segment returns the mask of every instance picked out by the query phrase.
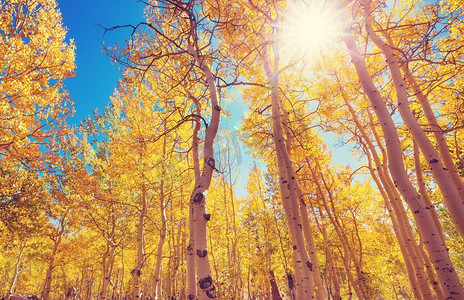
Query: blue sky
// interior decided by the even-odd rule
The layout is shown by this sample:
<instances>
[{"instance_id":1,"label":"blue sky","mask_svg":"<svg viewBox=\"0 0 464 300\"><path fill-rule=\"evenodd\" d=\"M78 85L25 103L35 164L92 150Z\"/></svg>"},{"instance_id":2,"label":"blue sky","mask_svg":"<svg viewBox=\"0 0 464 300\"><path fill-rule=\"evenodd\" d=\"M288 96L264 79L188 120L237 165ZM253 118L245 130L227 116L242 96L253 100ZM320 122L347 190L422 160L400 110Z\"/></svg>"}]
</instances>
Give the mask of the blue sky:
<instances>
[{"instance_id":1,"label":"blue sky","mask_svg":"<svg viewBox=\"0 0 464 300\"><path fill-rule=\"evenodd\" d=\"M62 14L64 26L68 28L67 38L75 40L76 48L76 77L66 80L65 85L75 103L76 114L68 121L75 123L90 115L95 108L103 109L107 102L120 76L116 64L111 63L110 59L102 51L103 35L104 31L98 24L107 27L118 25L135 24L143 20L143 4L133 0L116 1L104 0L58 0L58 6ZM112 32L105 37L106 43L121 42L131 34L126 30L118 30Z\"/></svg>"},{"instance_id":2,"label":"blue sky","mask_svg":"<svg viewBox=\"0 0 464 300\"><path fill-rule=\"evenodd\" d=\"M106 0L97 0L93 1L85 0L78 1L72 0L58 0L59 8L62 14L64 24L68 29L67 39L73 39L76 45L76 77L66 80L65 85L75 103L76 113L70 121L76 123L90 115L95 108L102 109L108 101L120 77L120 72L117 64L111 62L108 56L103 53L102 48L103 38L107 45L112 45L116 42L121 46L130 35L131 31L127 29L120 29L110 32L103 36L104 30L101 26L108 28L117 25L137 24L143 20L143 4L135 0L116 1ZM222 125L232 129L239 126L241 119L246 107L240 100L233 103L227 103L225 108L232 113L230 122L222 122Z\"/></svg>"},{"instance_id":3,"label":"blue sky","mask_svg":"<svg viewBox=\"0 0 464 300\"><path fill-rule=\"evenodd\" d=\"M112 45L116 42L121 45L130 35L130 29L121 29L111 32L104 37L104 30L99 25L107 28L118 25L136 24L143 20L143 4L135 0L122 0L118 1L110 0L58 0L58 6L62 14L64 26L68 29L67 39L73 39L76 45L76 76L66 80L65 85L70 94L71 99L75 102L75 115L68 120L72 123L77 124L83 119L92 114L93 110L97 108L102 110L108 102L120 76L117 64L111 63L110 59L102 51L103 38L107 45ZM244 187L248 178L248 173L253 161L247 150L242 143L232 143L235 150L239 152L241 162L237 172L240 174L236 190L239 196L245 195ZM222 119L221 128L227 128L232 131L240 126L242 115L248 109L239 98L224 105L226 110L231 112L231 120ZM333 161L337 164L350 162L353 167L358 164L349 154L349 147L345 146L340 148L336 147L337 141L333 140L333 135L327 135L323 135L333 152ZM237 92L233 94L241 98Z\"/></svg>"},{"instance_id":4,"label":"blue sky","mask_svg":"<svg viewBox=\"0 0 464 300\"><path fill-rule=\"evenodd\" d=\"M143 4L134 0L117 1L103 0L90 1L86 0L58 0L58 6L62 14L64 26L68 29L67 40L73 39L76 45L76 76L66 80L65 85L70 94L71 99L75 102L75 115L67 121L76 125L83 119L91 115L94 109L102 110L108 102L120 76L117 64L111 62L108 56L103 53L102 48L103 39L107 45L112 45L116 42L121 46L130 35L130 29L120 29L112 31L104 36L104 30L101 26L108 28L118 25L136 24L143 20ZM253 161L241 142L237 140L230 144L240 157L240 163L238 171L241 175L237 183L237 191L239 195L243 195L244 189L248 176L248 171ZM227 121L224 117L221 121L221 127L236 133L235 128L240 126L242 116L247 109L244 103L240 100L227 103L224 108L231 113L231 119ZM215 148L222 147L218 144Z\"/></svg>"}]
</instances>

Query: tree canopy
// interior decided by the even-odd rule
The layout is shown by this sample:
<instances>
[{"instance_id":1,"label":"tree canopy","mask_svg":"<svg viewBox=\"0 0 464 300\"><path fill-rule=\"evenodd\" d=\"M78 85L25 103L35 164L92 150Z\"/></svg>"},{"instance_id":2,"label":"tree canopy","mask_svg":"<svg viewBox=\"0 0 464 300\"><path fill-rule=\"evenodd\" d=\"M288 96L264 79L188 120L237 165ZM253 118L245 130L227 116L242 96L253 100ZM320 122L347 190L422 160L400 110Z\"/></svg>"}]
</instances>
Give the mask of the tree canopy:
<instances>
[{"instance_id":1,"label":"tree canopy","mask_svg":"<svg viewBox=\"0 0 464 300\"><path fill-rule=\"evenodd\" d=\"M0 6L0 296L10 299L32 295L45 299L431 299L462 299L464 278L464 13L462 1L299 0L255 0L211 1L145 0L144 22L102 29L106 37L122 27L131 29L124 45L103 45L106 55L119 65L121 76L105 108L74 125L67 118L74 113L72 97L64 88L65 79L74 76L76 44L67 37L56 0L2 0ZM227 107L244 104L248 107L236 132L231 131ZM335 164L329 139L335 139L347 149L346 162ZM237 137L253 157L242 162Z\"/></svg>"}]
</instances>

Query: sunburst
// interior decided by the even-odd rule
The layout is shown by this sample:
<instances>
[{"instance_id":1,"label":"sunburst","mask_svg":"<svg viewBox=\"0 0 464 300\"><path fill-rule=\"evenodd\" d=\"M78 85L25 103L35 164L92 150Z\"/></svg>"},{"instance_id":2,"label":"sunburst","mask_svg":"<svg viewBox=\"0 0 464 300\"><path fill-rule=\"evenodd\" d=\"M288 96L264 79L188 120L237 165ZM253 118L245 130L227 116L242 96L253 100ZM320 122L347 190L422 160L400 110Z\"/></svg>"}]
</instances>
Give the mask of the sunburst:
<instances>
[{"instance_id":1,"label":"sunburst","mask_svg":"<svg viewBox=\"0 0 464 300\"><path fill-rule=\"evenodd\" d=\"M339 34L338 17L337 19L338 11L334 6L325 1L309 0L305 1L292 2L288 5L284 23L281 27L281 35L282 49L291 56L308 57L312 57L318 55L326 47L335 41Z\"/></svg>"}]
</instances>

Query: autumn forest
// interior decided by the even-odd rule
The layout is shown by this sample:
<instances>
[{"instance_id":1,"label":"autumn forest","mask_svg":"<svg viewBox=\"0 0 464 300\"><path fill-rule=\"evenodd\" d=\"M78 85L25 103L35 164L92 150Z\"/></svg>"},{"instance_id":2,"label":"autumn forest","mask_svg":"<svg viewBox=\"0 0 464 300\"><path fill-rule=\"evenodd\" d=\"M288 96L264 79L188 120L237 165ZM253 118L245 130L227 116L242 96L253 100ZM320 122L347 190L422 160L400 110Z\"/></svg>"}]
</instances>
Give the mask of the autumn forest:
<instances>
[{"instance_id":1,"label":"autumn forest","mask_svg":"<svg viewBox=\"0 0 464 300\"><path fill-rule=\"evenodd\" d=\"M464 1L455 0L142 0L144 22L100 28L105 38L123 29L128 33L123 44L104 42L101 49L118 68L121 76L104 108L77 122L69 122L75 111L73 96L66 89L66 79L79 75L75 57L80 45L67 37L68 31L56 0L0 0L0 296L4 299L274 299L464 299ZM229 122L235 102L247 106L238 129L220 125ZM333 162L333 138L345 149L345 163ZM247 158L240 154L239 145L247 151Z\"/></svg>"}]
</instances>

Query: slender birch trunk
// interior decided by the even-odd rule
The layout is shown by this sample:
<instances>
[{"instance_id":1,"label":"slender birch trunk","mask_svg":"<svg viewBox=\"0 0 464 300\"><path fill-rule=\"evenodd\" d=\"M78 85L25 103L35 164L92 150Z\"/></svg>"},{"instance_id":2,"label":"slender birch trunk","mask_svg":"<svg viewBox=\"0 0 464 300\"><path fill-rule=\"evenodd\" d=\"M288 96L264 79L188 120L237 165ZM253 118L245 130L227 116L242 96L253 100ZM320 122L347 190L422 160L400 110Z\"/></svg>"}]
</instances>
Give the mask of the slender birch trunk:
<instances>
[{"instance_id":1,"label":"slender birch trunk","mask_svg":"<svg viewBox=\"0 0 464 300\"><path fill-rule=\"evenodd\" d=\"M427 97L423 92L406 63L401 66L402 67L404 74L423 110L424 114L427 119L437 143L439 152L444 164L447 169L452 181L458 190L461 200L464 201L464 184L459 174L453 159L443 131L436 118Z\"/></svg>"},{"instance_id":2,"label":"slender birch trunk","mask_svg":"<svg viewBox=\"0 0 464 300\"><path fill-rule=\"evenodd\" d=\"M226 159L229 177L228 178L230 201L229 207L231 208L231 218L233 234L232 242L231 257L233 267L232 270L233 283L234 290L233 295L237 298L241 297L241 293L243 284L241 281L242 276L241 275L240 261L239 254L237 248L238 240L237 231L236 208L236 202L234 198L235 196L233 187L234 183L232 180L232 164L230 160L230 153L229 151Z\"/></svg>"},{"instance_id":3,"label":"slender birch trunk","mask_svg":"<svg viewBox=\"0 0 464 300\"><path fill-rule=\"evenodd\" d=\"M313 236L313 233L310 225L306 207L306 204L300 201L300 207L302 218L304 237L305 235L306 246L309 253L310 258L313 265L313 279L315 294L316 299L325 299L323 286L322 281L320 274L320 268L317 257L317 253ZM301 191L299 191L299 198L303 199Z\"/></svg>"},{"instance_id":4,"label":"slender birch trunk","mask_svg":"<svg viewBox=\"0 0 464 300\"><path fill-rule=\"evenodd\" d=\"M269 271L271 290L271 294L272 300L282 300L281 296L280 295L279 289L276 282L274 273L272 269Z\"/></svg>"},{"instance_id":5,"label":"slender birch trunk","mask_svg":"<svg viewBox=\"0 0 464 300\"><path fill-rule=\"evenodd\" d=\"M161 288L160 281L161 269L163 257L162 256L164 243L165 245L167 230L167 222L165 210L165 193L164 188L165 182L162 178L160 185L160 201L159 206L161 218L162 225L161 225L159 241L158 242L156 256L156 262L154 271L153 286L155 293L154 292L155 299L161 299ZM173 278L168 279L173 281Z\"/></svg>"},{"instance_id":6,"label":"slender birch trunk","mask_svg":"<svg viewBox=\"0 0 464 300\"><path fill-rule=\"evenodd\" d=\"M6 300L10 300L10 296L13 292L16 285L18 276L20 272L19 269L20 264L22 261L22 257L27 244L27 240L26 240L20 244L20 247L18 257L15 264L14 272L12 277L11 282L6 295Z\"/></svg>"},{"instance_id":7,"label":"slender birch trunk","mask_svg":"<svg viewBox=\"0 0 464 300\"><path fill-rule=\"evenodd\" d=\"M189 240L188 245L186 251L187 269L188 289L188 299L195 299L197 296L197 292L195 254L194 215L195 217L195 205L191 198L189 204ZM201 128L201 120L198 119L201 115L201 109L199 101L186 89L190 99L194 101L196 112L197 118L195 122L192 139L192 155L194 174L195 178L194 185L195 187L199 185L200 179L200 175L199 152L198 148L199 146L199 139L198 135Z\"/></svg>"},{"instance_id":8,"label":"slender birch trunk","mask_svg":"<svg viewBox=\"0 0 464 300\"><path fill-rule=\"evenodd\" d=\"M386 163L382 164L375 148L369 136L360 122L353 108L347 99L342 89L342 97L355 123L361 134L360 139L363 147L368 158L369 169L373 179L380 191L393 224L393 228L402 252L411 286L414 294L417 299L421 298L428 299L431 295L428 285L424 284L426 277L422 267L422 261L419 261L419 257L414 249L417 248L407 217L398 216L405 213L404 209L398 194L397 194L386 169L384 169ZM372 164L372 160L374 161L378 175L375 174ZM380 139L376 138L381 150L383 149ZM374 128L372 128L375 137L378 137ZM383 158L388 158L385 154Z\"/></svg>"},{"instance_id":9,"label":"slender birch trunk","mask_svg":"<svg viewBox=\"0 0 464 300\"><path fill-rule=\"evenodd\" d=\"M154 295L155 299L160 299L161 291L160 281L161 269L163 258L162 256L163 252L163 247L165 243L166 239L167 231L167 221L165 209L165 185L166 169L167 165L163 162L162 168L163 168L161 176L162 176L159 189L160 195L159 204L159 208L161 219L161 225L160 234L157 247L155 268L154 271L152 287L154 290ZM163 151L162 156L165 161L166 158L166 147L167 139L166 134L163 139ZM164 125L164 131L168 130L165 123ZM172 278L169 280L173 280Z\"/></svg>"},{"instance_id":10,"label":"slender birch trunk","mask_svg":"<svg viewBox=\"0 0 464 300\"><path fill-rule=\"evenodd\" d=\"M125 273L125 268L124 251L124 247L122 244L121 249L121 281L119 293L122 297L124 289Z\"/></svg>"},{"instance_id":11,"label":"slender birch trunk","mask_svg":"<svg viewBox=\"0 0 464 300\"><path fill-rule=\"evenodd\" d=\"M41 294L43 300L50 300L50 295L52 279L52 275L54 267L54 263L57 252L62 240L62 238L66 229L66 224L67 216L69 212L69 209L66 209L65 213L63 214L59 220L59 228L54 237L52 237L54 244L51 256L49 260L46 276L43 289Z\"/></svg>"},{"instance_id":12,"label":"slender birch trunk","mask_svg":"<svg viewBox=\"0 0 464 300\"><path fill-rule=\"evenodd\" d=\"M371 149L374 156L374 160L377 156L376 162L378 174L381 181L385 187L389 198L390 198L392 207L399 223L401 235L402 235L405 242L405 245L414 268L418 284L418 290L421 294L420 298L430 299L432 294L425 279L427 277L423 267L426 262L421 254L421 246L418 246L409 220L397 190L389 174L386 161L387 161L387 153L374 126L371 127L372 132L381 151L384 158L383 164L382 165L374 148ZM437 281L431 281L432 285L436 291L440 289L437 285ZM372 118L370 114L369 116L372 124ZM429 259L427 255L426 259Z\"/></svg>"},{"instance_id":13,"label":"slender birch trunk","mask_svg":"<svg viewBox=\"0 0 464 300\"><path fill-rule=\"evenodd\" d=\"M377 175L372 164L371 154L368 149L364 144L365 152L368 157L368 167L372 177L378 188L381 193L386 208L392 222L392 226L400 248L405 264L408 277L414 295L416 299L421 299L424 293L421 294L419 287L418 278L419 278L418 271L421 271L419 263L417 269L413 261L416 259L411 248L411 239L405 238L404 236L404 232L399 223L396 210L394 210L390 202L390 197L391 191L387 192L387 188L379 178L382 175Z\"/></svg>"},{"instance_id":14,"label":"slender birch trunk","mask_svg":"<svg viewBox=\"0 0 464 300\"><path fill-rule=\"evenodd\" d=\"M334 286L334 291L332 295L334 300L341 300L342 298L340 292L340 285L337 273L336 272L333 258L331 249L326 245L326 255L328 266L330 276L330 280L331 280Z\"/></svg>"},{"instance_id":15,"label":"slender birch trunk","mask_svg":"<svg viewBox=\"0 0 464 300\"><path fill-rule=\"evenodd\" d=\"M108 298L108 291L111 280L112 267L113 265L117 245L112 242L113 241L107 240L107 247L106 251L103 256L102 261L103 279L103 283L101 289L100 295L100 299L104 300Z\"/></svg>"},{"instance_id":16,"label":"slender birch trunk","mask_svg":"<svg viewBox=\"0 0 464 300\"><path fill-rule=\"evenodd\" d=\"M413 146L414 164L417 182L419 188L419 192L425 203L430 207L430 211L436 226L439 229L440 237L445 244L445 240L442 227L438 215L426 189L426 184L423 177L422 171L422 167L420 161L420 153L417 144L415 140L413 140Z\"/></svg>"},{"instance_id":17,"label":"slender birch trunk","mask_svg":"<svg viewBox=\"0 0 464 300\"><path fill-rule=\"evenodd\" d=\"M358 264L353 251L347 239L343 230L338 221L334 207L329 207L327 202L330 201L333 205L334 199L323 175L319 165L317 165L320 171L317 174L316 171L311 165L307 158L307 163L319 193L325 210L330 221L334 227L342 247L344 256L343 261L347 274L349 280L355 290L357 296L361 299L371 299L364 287ZM357 279L354 278L351 272L350 261L352 261L357 275ZM328 199L324 194L323 189L318 180L321 180L328 194Z\"/></svg>"},{"instance_id":18,"label":"slender birch trunk","mask_svg":"<svg viewBox=\"0 0 464 300\"><path fill-rule=\"evenodd\" d=\"M345 27L343 38L355 67L363 89L367 95L376 114L384 134L388 155L389 167L395 183L405 199L412 211L418 228L423 234L428 251L446 297L453 297L464 295L464 291L455 271L449 256L446 246L442 242L439 236L439 232L435 225L428 208L411 183L404 167L401 147L397 131L389 112L370 76L362 56L353 37L349 27ZM342 14L342 22L349 24L348 19L345 14Z\"/></svg>"},{"instance_id":19,"label":"slender birch trunk","mask_svg":"<svg viewBox=\"0 0 464 300\"><path fill-rule=\"evenodd\" d=\"M110 217L111 223L111 231L108 235L104 229L103 231L103 235L107 242L106 246L106 250L102 258L102 271L103 281L100 293L100 299L107 300L109 286L111 282L112 269L113 267L116 250L118 245L115 241L116 220L115 215L115 209L114 204L115 203L111 202L111 213Z\"/></svg>"},{"instance_id":20,"label":"slender birch trunk","mask_svg":"<svg viewBox=\"0 0 464 300\"><path fill-rule=\"evenodd\" d=\"M298 182L296 181L295 183L298 201L299 212L301 216L306 249L309 253L310 259L312 263L313 267L313 276L312 276L316 299L323 299L325 298L323 290L323 286L322 281L320 274L320 269L317 257L317 253L314 241L313 234L309 220L306 202ZM291 157L292 135L290 128L288 111L281 100L282 122L286 137L286 149L288 153L289 157Z\"/></svg>"},{"instance_id":21,"label":"slender birch trunk","mask_svg":"<svg viewBox=\"0 0 464 300\"><path fill-rule=\"evenodd\" d=\"M277 156L278 166L280 179L279 181L282 201L289 226L292 239L294 258L296 260L295 269L295 275L297 275L296 290L298 299L314 299L313 272L312 263L306 250L302 227L301 218L299 212L299 204L297 198L297 183L291 160L288 154L283 134L278 85L278 64L279 66L278 57L275 53L274 69L271 69L267 53L263 53L261 58L263 62L265 72L269 79L271 90L271 100L272 120L275 148ZM299 276L301 271L301 278Z\"/></svg>"},{"instance_id":22,"label":"slender birch trunk","mask_svg":"<svg viewBox=\"0 0 464 300\"><path fill-rule=\"evenodd\" d=\"M206 193L210 186L213 172L215 170L214 147L213 149L214 141L218 130L221 109L219 105L218 94L214 76L204 59L200 54L197 46L189 45L188 51L193 57L205 76L211 103L211 119L209 125L205 131L205 135L203 153L203 165L201 174L198 183L194 188L190 201L194 208L192 215L193 217L194 239L194 244L196 257L195 261L198 279L199 295L199 299L216 298L216 293L211 274L211 270L207 247L207 243L206 222L210 219L210 215L206 213ZM190 294L189 295L190 299L195 299L195 295Z\"/></svg>"},{"instance_id":23,"label":"slender birch trunk","mask_svg":"<svg viewBox=\"0 0 464 300\"><path fill-rule=\"evenodd\" d=\"M317 219L315 210L313 205L311 205L312 212L315 217L315 222L317 227L322 234L325 249L326 257L326 268L329 279L326 279L327 285L326 283L327 298L331 298L328 296L332 294L332 298L336 300L341 300L340 289L340 285L336 271L332 255L331 249L329 248L327 236L326 232L325 227L320 225L318 219ZM334 290L333 294L329 287L330 283L330 280L334 286ZM321 216L322 218L322 213Z\"/></svg>"},{"instance_id":24,"label":"slender birch trunk","mask_svg":"<svg viewBox=\"0 0 464 300\"><path fill-rule=\"evenodd\" d=\"M440 190L453 222L460 233L464 238L464 204L454 183L448 171L444 166L438 153L416 120L410 109L406 85L403 79L398 61L391 47L378 36L372 27L370 13L371 15L370 4L369 0L363 0L366 19L366 29L369 37L381 50L386 58L387 62L395 88L398 104L398 110L405 124L418 144L425 157L434 179Z\"/></svg>"},{"instance_id":25,"label":"slender birch trunk","mask_svg":"<svg viewBox=\"0 0 464 300\"><path fill-rule=\"evenodd\" d=\"M147 213L147 193L145 184L142 184L141 189L141 196L140 201L141 206L139 216L138 228L137 233L137 257L135 267L131 272L133 283L133 295L134 299L141 299L142 295L141 286L141 276L142 270L145 260L145 221Z\"/></svg>"}]
</instances>

